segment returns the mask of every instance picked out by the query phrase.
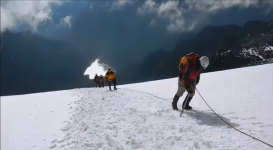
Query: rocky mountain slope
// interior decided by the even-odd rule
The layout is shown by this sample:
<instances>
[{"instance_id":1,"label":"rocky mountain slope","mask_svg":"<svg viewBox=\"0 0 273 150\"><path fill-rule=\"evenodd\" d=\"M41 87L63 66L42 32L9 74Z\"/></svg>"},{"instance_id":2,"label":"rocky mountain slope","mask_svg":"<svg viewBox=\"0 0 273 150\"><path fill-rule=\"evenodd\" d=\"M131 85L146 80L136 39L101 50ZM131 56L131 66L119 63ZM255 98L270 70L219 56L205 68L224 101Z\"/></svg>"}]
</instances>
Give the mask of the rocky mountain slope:
<instances>
[{"instance_id":1,"label":"rocky mountain slope","mask_svg":"<svg viewBox=\"0 0 273 150\"><path fill-rule=\"evenodd\" d=\"M7 31L1 34L1 95L19 94L23 94L36 92L57 90L78 87L87 86L90 81L86 76L86 78L82 75L85 70L90 64L89 60L84 53L72 45L64 42L51 40L31 32L32 31L27 31L18 33L14 33Z\"/></svg>"},{"instance_id":2,"label":"rocky mountain slope","mask_svg":"<svg viewBox=\"0 0 273 150\"><path fill-rule=\"evenodd\" d=\"M173 77L178 75L178 64L181 57L188 53L193 52L203 55L207 55L210 59L210 65L204 72L218 71L223 70L237 68L252 65L268 63L272 63L273 53L273 20L271 21L251 21L244 24L244 26L233 25L217 26L207 26L205 27L191 39L179 42L173 50L169 51L160 50L152 53L145 58L141 64L134 64L134 70L134 75L129 77L124 75L126 82L136 82L153 80ZM129 66L122 71L127 73L131 67Z\"/></svg>"},{"instance_id":3,"label":"rocky mountain slope","mask_svg":"<svg viewBox=\"0 0 273 150\"><path fill-rule=\"evenodd\" d=\"M271 21L251 21L246 23L242 26L235 25L215 26L206 26L194 36L190 38L184 38L182 33L181 40L173 49L169 51L162 49L151 53L144 58L139 64L133 63L128 64L128 66L122 70L117 70L117 83L120 84L140 82L175 77L178 73L178 64L181 57L188 53L193 52L209 56L210 60L210 65L204 72L216 71L236 68L273 62L273 20ZM60 41L51 40L36 34L29 31L14 33L7 31L1 34L1 95L10 95L49 91L94 86L93 82L88 79L88 77L83 75L85 70L96 57L92 50L88 50L80 49L68 43Z\"/></svg>"}]
</instances>

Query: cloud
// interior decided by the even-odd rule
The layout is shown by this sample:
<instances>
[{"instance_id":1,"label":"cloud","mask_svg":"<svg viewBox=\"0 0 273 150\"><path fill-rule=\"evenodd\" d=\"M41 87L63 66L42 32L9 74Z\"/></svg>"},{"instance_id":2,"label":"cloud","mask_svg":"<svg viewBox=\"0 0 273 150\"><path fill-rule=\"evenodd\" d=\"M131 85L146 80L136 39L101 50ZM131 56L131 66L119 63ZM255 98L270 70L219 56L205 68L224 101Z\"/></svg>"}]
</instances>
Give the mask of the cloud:
<instances>
[{"instance_id":1,"label":"cloud","mask_svg":"<svg viewBox=\"0 0 273 150\"><path fill-rule=\"evenodd\" d=\"M170 24L167 26L167 30L174 33L186 31L189 31L194 30L196 25L197 25L197 21L188 23L185 20L181 19L176 19L174 23L175 24Z\"/></svg>"},{"instance_id":2,"label":"cloud","mask_svg":"<svg viewBox=\"0 0 273 150\"><path fill-rule=\"evenodd\" d=\"M126 6L127 5L133 4L134 1L132 0L115 0L112 4L112 8L111 6L110 10L118 10Z\"/></svg>"},{"instance_id":3,"label":"cloud","mask_svg":"<svg viewBox=\"0 0 273 150\"><path fill-rule=\"evenodd\" d=\"M251 6L257 7L266 6L273 7L273 1L269 0L263 0L265 1L257 0L241 0L243 1L235 0L210 0L202 1L190 0L186 0L185 3L191 7L191 8L204 11L204 12L213 13L214 13L220 10L230 8L235 6L243 8L253 7Z\"/></svg>"},{"instance_id":4,"label":"cloud","mask_svg":"<svg viewBox=\"0 0 273 150\"><path fill-rule=\"evenodd\" d=\"M239 24L241 25L247 21L252 20L267 20L273 18L272 6L272 2L261 3L252 1L246 2L227 0L213 1L215 0L174 0L170 1L166 0L153 0L139 1L129 0L125 1L111 0L100 0L98 1L75 1L66 3L59 7L51 7L51 22L40 24L37 30L43 31L42 33L49 38L63 40L71 43L77 46L93 59L98 57L105 63L110 64L118 69L124 67L130 62L140 62L148 53L161 49L172 49L178 41L185 37L197 32L205 25L210 24L210 25ZM59 27L60 22L68 27L70 22L70 28L64 27ZM72 16L70 21L68 15Z\"/></svg>"},{"instance_id":5,"label":"cloud","mask_svg":"<svg viewBox=\"0 0 273 150\"><path fill-rule=\"evenodd\" d=\"M119 69L126 66L129 62L133 61L135 62L139 61L150 52L160 49L170 49L177 42L178 34L170 34L164 30L166 23L165 21L159 20L148 15L140 16L136 13L138 6L142 5L144 1L138 2L134 1L134 5L128 5L117 11L109 11L111 5L106 7L109 3L109 1L94 4L92 1L93 8L91 10L89 6L77 16L73 17L73 23L71 29L71 35L69 40L79 47L79 49L88 50L91 55L96 56L105 63L109 64Z\"/></svg>"},{"instance_id":6,"label":"cloud","mask_svg":"<svg viewBox=\"0 0 273 150\"><path fill-rule=\"evenodd\" d=\"M166 30L173 32L180 32L189 31L195 29L200 23L204 23L209 17L214 15L220 11L226 10L230 8L236 7L241 8L247 8L252 7L257 8L262 7L267 8L264 12L265 14L271 12L269 8L273 8L273 1L267 0L262 1L256 0L245 0L241 1L237 0L187 0L183 1L179 0L173 0L163 1L159 3L153 0L147 0L137 9L137 13L141 15L154 14L158 17L169 21L169 25L167 25Z\"/></svg>"},{"instance_id":7,"label":"cloud","mask_svg":"<svg viewBox=\"0 0 273 150\"><path fill-rule=\"evenodd\" d=\"M179 1L168 1L166 2L164 4L164 2L158 7L157 12L159 16L166 17L172 19L178 18L182 17L183 9L184 8L179 6Z\"/></svg>"},{"instance_id":8,"label":"cloud","mask_svg":"<svg viewBox=\"0 0 273 150\"><path fill-rule=\"evenodd\" d=\"M150 23L151 26L154 26L156 23L155 19L153 19Z\"/></svg>"},{"instance_id":9,"label":"cloud","mask_svg":"<svg viewBox=\"0 0 273 150\"><path fill-rule=\"evenodd\" d=\"M145 15L147 13L152 13L156 12L157 7L158 7L156 3L157 2L155 2L152 0L146 0L144 4L142 6L137 9L137 12L140 14Z\"/></svg>"},{"instance_id":10,"label":"cloud","mask_svg":"<svg viewBox=\"0 0 273 150\"><path fill-rule=\"evenodd\" d=\"M60 19L60 25L71 27L71 16L67 16L65 17Z\"/></svg>"},{"instance_id":11,"label":"cloud","mask_svg":"<svg viewBox=\"0 0 273 150\"><path fill-rule=\"evenodd\" d=\"M170 24L166 27L166 29L173 32L174 31L180 31L189 30L193 28L192 24L190 27L186 27L183 18L183 14L185 13L185 9L181 6L181 2L177 0L178 1L170 1L162 2L161 4L157 4L155 1L151 0L147 0L142 6L137 9L138 14L144 15L148 13L152 13L157 15L156 16L160 18L166 19L168 20Z\"/></svg>"},{"instance_id":12,"label":"cloud","mask_svg":"<svg viewBox=\"0 0 273 150\"><path fill-rule=\"evenodd\" d=\"M5 1L1 2L1 31L3 31L7 29L13 29L18 27L18 25L26 24L28 25L35 30L38 25L42 22L46 20L50 20L51 18L51 4L54 4L61 5L63 2L55 0L53 1Z\"/></svg>"}]
</instances>

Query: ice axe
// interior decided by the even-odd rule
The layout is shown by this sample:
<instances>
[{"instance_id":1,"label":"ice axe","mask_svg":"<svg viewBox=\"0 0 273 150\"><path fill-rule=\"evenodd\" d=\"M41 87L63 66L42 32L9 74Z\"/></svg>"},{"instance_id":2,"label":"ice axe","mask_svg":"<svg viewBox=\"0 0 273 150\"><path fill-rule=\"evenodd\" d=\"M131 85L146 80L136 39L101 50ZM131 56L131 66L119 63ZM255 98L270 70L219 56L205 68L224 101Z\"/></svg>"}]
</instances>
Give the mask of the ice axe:
<instances>
[{"instance_id":1,"label":"ice axe","mask_svg":"<svg viewBox=\"0 0 273 150\"><path fill-rule=\"evenodd\" d=\"M182 115L184 111L184 110L189 98L189 95L187 94L186 102L184 103L184 107L182 102L182 110L180 116L181 118L182 116Z\"/></svg>"}]
</instances>

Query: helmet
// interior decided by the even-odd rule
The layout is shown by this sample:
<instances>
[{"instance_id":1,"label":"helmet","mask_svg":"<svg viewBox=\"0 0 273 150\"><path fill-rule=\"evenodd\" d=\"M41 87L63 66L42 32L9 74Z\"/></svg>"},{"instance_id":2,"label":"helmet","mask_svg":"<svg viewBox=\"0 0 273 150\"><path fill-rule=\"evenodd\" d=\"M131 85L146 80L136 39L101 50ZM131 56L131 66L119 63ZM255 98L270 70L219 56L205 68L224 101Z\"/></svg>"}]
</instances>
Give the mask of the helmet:
<instances>
[{"instance_id":1,"label":"helmet","mask_svg":"<svg viewBox=\"0 0 273 150\"><path fill-rule=\"evenodd\" d=\"M207 56L203 56L199 58L201 66L205 69L208 67L209 63L209 58Z\"/></svg>"}]
</instances>

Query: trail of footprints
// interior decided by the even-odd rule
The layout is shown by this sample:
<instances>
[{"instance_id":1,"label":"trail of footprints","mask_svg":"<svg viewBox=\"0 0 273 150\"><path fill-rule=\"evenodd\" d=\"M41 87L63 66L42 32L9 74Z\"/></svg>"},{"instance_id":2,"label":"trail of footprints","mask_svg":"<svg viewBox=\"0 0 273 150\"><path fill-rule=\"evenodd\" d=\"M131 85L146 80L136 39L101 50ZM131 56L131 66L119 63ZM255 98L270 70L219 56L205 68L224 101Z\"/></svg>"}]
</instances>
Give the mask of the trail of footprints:
<instances>
[{"instance_id":1,"label":"trail of footprints","mask_svg":"<svg viewBox=\"0 0 273 150\"><path fill-rule=\"evenodd\" d=\"M74 111L70 112L73 114L67 124L60 130L66 133L65 137L61 139L56 139L52 140L51 144L50 149L57 148L62 148L64 147L70 149L85 148L83 147L97 149L103 146L110 147L114 148L118 150L124 149L122 143L129 144L131 148L138 148L142 147L144 143L148 144L150 140L151 141L158 140L158 138L149 138L149 134L154 134L154 126L150 127L150 124L140 127L143 123L147 122L147 116L144 112L139 118L137 117L129 117L137 112L137 108L132 107L130 108L122 107L129 104L128 97L123 97L123 92L109 93L105 93L91 90L86 93L80 93L85 97L79 97L79 101L75 101L76 106L70 106L69 109ZM150 115L161 117L165 111L167 114L171 109L161 109L155 112L150 112ZM123 136L126 135L121 141L115 141L114 138L119 136ZM141 99L141 96L136 95L132 97L137 100ZM99 100L97 107L93 104L95 99ZM114 103L114 97L120 97L119 101ZM88 140L89 139L105 139L101 141ZM138 135L144 135L144 139L140 139ZM181 137L173 137L177 140L181 140ZM164 139L163 134L160 139ZM89 123L82 122L87 120ZM137 129L135 132L134 125ZM165 140L172 139L173 138L169 138Z\"/></svg>"},{"instance_id":2,"label":"trail of footprints","mask_svg":"<svg viewBox=\"0 0 273 150\"><path fill-rule=\"evenodd\" d=\"M170 103L170 101L163 102L150 96L151 103L143 102L147 100L147 95L139 94L132 95L132 93L126 94L121 91L106 92L101 89L88 89L86 90L74 90L78 93L79 100L74 102L74 106L69 106L69 110L72 115L64 127L59 129L65 133L65 137L58 139L53 139L50 144L49 149L54 149L58 148L63 149L80 149L85 150L94 149L106 149L110 148L117 150L149 148L152 149L167 149L171 147L179 147L184 146L190 149L208 149L219 146L209 137L216 133L207 132L205 127L200 126L196 128L191 126L196 125L196 121L178 118L178 113L171 110L171 108L166 108L162 107L162 103ZM219 140L226 140L225 134L229 136L230 130L223 131L217 129L213 132L219 133ZM195 135L201 134L207 137L206 139ZM227 146L219 147L225 149L230 148ZM135 105L129 105L133 100ZM245 142L251 142L251 141L240 139ZM230 142L234 142L230 138Z\"/></svg>"}]
</instances>

